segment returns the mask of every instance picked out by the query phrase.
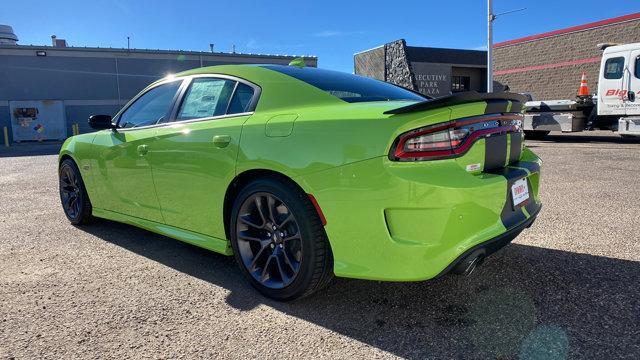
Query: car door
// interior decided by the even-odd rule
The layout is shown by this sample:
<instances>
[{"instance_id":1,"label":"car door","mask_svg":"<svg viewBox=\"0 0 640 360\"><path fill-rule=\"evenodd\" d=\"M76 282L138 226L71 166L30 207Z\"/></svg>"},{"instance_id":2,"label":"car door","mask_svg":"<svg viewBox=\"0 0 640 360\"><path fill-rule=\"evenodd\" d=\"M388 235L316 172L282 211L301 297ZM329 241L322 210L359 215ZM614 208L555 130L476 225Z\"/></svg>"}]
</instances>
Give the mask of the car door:
<instances>
[{"instance_id":1,"label":"car door","mask_svg":"<svg viewBox=\"0 0 640 360\"><path fill-rule=\"evenodd\" d=\"M162 121L168 119L176 99L182 80L161 83L149 89L138 97L116 116L117 128L113 130L102 131L98 133L94 141L94 147L97 171L97 189L104 209L135 217L162 223L162 216L153 183L150 159L153 155L149 147L154 138L157 124Z\"/></svg>"},{"instance_id":2,"label":"car door","mask_svg":"<svg viewBox=\"0 0 640 360\"><path fill-rule=\"evenodd\" d=\"M598 95L599 99L598 110L599 115L624 115L624 104L623 99L625 88L624 83L626 60L626 53L611 53L604 56L602 61Z\"/></svg>"},{"instance_id":3,"label":"car door","mask_svg":"<svg viewBox=\"0 0 640 360\"><path fill-rule=\"evenodd\" d=\"M640 116L640 49L632 51L630 56L629 77L629 86L628 90L633 92L634 96L630 96L627 104L626 105L626 114L630 116Z\"/></svg>"},{"instance_id":4,"label":"car door","mask_svg":"<svg viewBox=\"0 0 640 360\"><path fill-rule=\"evenodd\" d=\"M239 142L242 126L252 113L260 90L257 86L232 78L204 76L192 78L175 110L173 123L157 128L156 139L149 149L153 152L152 165L155 188L166 224L188 230L219 238L225 238L223 219L223 205L227 186L235 176L235 167L239 149Z\"/></svg>"}]
</instances>

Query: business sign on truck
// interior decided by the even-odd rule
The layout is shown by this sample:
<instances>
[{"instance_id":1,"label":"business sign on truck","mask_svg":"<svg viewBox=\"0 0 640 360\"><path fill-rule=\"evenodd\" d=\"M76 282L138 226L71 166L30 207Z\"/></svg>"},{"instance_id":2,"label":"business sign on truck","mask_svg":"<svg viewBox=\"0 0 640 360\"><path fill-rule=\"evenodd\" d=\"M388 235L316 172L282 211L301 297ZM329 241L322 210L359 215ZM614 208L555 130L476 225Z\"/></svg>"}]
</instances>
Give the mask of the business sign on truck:
<instances>
[{"instance_id":1,"label":"business sign on truck","mask_svg":"<svg viewBox=\"0 0 640 360\"><path fill-rule=\"evenodd\" d=\"M11 117L11 126L14 141L27 141L62 140L66 138L67 130L66 132L65 110L63 101L55 100L32 100L28 101L9 101Z\"/></svg>"}]
</instances>

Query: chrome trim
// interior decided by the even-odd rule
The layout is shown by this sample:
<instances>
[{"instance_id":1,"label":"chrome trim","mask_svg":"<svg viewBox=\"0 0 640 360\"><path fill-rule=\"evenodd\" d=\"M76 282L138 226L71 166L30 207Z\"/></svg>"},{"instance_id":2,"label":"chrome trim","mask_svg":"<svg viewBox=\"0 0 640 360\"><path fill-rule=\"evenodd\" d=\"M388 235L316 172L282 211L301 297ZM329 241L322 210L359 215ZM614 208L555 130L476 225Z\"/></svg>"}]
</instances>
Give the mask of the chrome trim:
<instances>
[{"instance_id":1,"label":"chrome trim","mask_svg":"<svg viewBox=\"0 0 640 360\"><path fill-rule=\"evenodd\" d=\"M114 131L121 132L129 132L129 131L145 129L161 127L175 125L187 124L191 123L207 121L223 119L236 117L243 116L253 115L255 113L253 112L233 113L235 114L222 115L218 116L201 118L184 120L168 122L151 125L141 127L125 128L119 128Z\"/></svg>"},{"instance_id":2,"label":"chrome trim","mask_svg":"<svg viewBox=\"0 0 640 360\"><path fill-rule=\"evenodd\" d=\"M158 86L177 81L183 81L176 94L169 113L169 121L140 127L126 128L115 128L114 131L123 132L140 129L145 129L180 123L187 123L211 120L215 120L223 118L251 115L255 113L256 106L262 92L262 88L258 85L243 78L230 75L210 73L212 74L197 74L177 77L171 76L166 77L151 84L126 103L114 116L116 127L120 120L120 117L136 100L149 91ZM218 116L176 121L175 118L189 86L194 78L209 78L207 77L231 80L244 83L254 89L254 93L249 106L250 111L233 114L227 114ZM231 99L235 94L236 84Z\"/></svg>"}]
</instances>

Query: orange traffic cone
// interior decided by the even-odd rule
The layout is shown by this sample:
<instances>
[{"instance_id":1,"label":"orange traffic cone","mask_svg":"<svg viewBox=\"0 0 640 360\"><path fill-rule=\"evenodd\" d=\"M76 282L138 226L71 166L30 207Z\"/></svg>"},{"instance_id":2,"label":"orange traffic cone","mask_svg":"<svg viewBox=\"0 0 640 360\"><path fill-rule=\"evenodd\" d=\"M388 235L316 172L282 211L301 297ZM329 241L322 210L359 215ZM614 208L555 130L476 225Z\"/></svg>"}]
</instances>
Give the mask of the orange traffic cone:
<instances>
[{"instance_id":1,"label":"orange traffic cone","mask_svg":"<svg viewBox=\"0 0 640 360\"><path fill-rule=\"evenodd\" d=\"M578 94L579 97L584 97L589 96L589 90L587 84L586 74L583 71L582 75L579 89Z\"/></svg>"}]
</instances>

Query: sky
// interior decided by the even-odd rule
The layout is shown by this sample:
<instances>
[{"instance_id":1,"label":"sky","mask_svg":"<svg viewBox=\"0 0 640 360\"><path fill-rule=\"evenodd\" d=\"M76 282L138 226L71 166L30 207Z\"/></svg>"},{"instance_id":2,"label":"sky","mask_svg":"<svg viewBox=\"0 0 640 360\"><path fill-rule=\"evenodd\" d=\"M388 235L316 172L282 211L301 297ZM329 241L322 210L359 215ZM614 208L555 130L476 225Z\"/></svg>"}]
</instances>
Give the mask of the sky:
<instances>
[{"instance_id":1,"label":"sky","mask_svg":"<svg viewBox=\"0 0 640 360\"><path fill-rule=\"evenodd\" d=\"M285 0L269 1L247 0L219 1L192 0L152 1L114 0L92 1L69 0L39 1L21 0L17 1L4 1L0 9L0 24L12 25L21 45L50 45L52 33L66 40L70 46L107 47L126 47L128 35L133 48L207 51L212 42L216 51L230 52L235 44L236 52L318 56L318 67L353 73L353 54L403 37L410 46L480 49L486 48L486 0L445 1L413 0L393 1L351 1L347 0L297 1ZM585 0L577 1L540 0L494 0L494 14L526 7L526 10L497 17L494 26L494 40L498 42L640 11L640 0Z\"/></svg>"}]
</instances>

